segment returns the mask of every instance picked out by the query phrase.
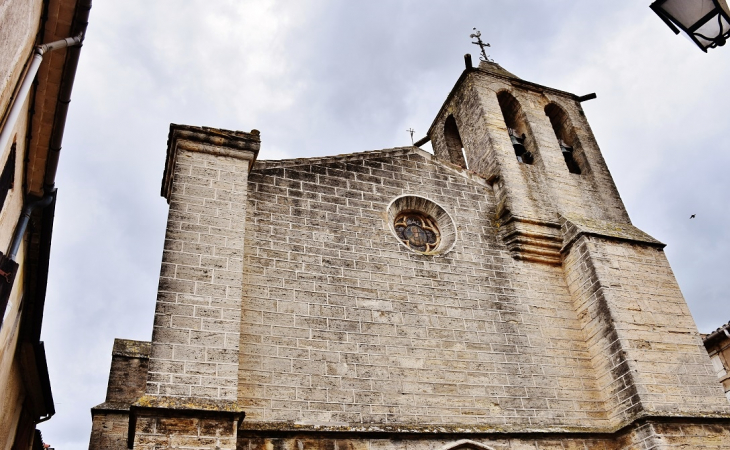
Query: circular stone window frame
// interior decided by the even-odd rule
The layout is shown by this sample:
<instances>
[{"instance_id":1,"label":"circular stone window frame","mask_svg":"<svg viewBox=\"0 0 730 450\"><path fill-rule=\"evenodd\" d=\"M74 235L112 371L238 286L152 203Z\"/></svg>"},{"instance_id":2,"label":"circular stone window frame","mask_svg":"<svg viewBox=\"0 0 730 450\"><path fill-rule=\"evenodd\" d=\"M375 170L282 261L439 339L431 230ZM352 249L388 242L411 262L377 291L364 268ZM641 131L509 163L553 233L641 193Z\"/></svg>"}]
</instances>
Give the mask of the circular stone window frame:
<instances>
[{"instance_id":1,"label":"circular stone window frame","mask_svg":"<svg viewBox=\"0 0 730 450\"><path fill-rule=\"evenodd\" d=\"M416 195L408 194L404 194L393 199L388 205L386 210L387 214L388 226L393 236L401 246L416 254L427 256L444 256L453 250L457 240L457 229L454 220L450 213L438 203L428 198ZM422 252L411 248L403 242L396 232L394 225L395 220L401 213L414 212L431 217L436 224L440 235L440 244L433 250L429 252Z\"/></svg>"}]
</instances>

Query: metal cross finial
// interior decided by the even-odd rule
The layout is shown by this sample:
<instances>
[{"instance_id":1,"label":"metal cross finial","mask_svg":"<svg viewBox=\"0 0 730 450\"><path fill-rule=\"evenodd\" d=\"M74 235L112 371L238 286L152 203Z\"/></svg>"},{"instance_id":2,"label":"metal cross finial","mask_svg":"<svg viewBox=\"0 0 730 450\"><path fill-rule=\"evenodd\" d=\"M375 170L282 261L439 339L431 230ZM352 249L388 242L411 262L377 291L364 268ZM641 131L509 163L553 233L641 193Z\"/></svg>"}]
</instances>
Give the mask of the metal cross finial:
<instances>
[{"instance_id":1,"label":"metal cross finial","mask_svg":"<svg viewBox=\"0 0 730 450\"><path fill-rule=\"evenodd\" d=\"M472 42L472 44L477 45L481 48L480 60L487 62L495 62L487 55L485 51L485 47L491 47L489 43L484 43L481 39L481 32L475 28L472 29L476 32L470 35L471 38L476 38L478 42Z\"/></svg>"},{"instance_id":2,"label":"metal cross finial","mask_svg":"<svg viewBox=\"0 0 730 450\"><path fill-rule=\"evenodd\" d=\"M406 130L406 131L410 133L411 141L412 141L412 145L414 145L413 137L415 129L410 128Z\"/></svg>"}]
</instances>

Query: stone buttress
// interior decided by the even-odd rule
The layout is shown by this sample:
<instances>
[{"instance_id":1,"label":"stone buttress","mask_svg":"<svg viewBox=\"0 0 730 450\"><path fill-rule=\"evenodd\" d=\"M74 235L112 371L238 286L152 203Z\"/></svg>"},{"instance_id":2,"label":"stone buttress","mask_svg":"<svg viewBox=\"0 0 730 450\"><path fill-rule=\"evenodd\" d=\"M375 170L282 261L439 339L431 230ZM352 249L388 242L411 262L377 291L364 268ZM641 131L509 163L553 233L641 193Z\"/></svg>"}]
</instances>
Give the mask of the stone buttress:
<instances>
[{"instance_id":1,"label":"stone buttress","mask_svg":"<svg viewBox=\"0 0 730 450\"><path fill-rule=\"evenodd\" d=\"M134 448L201 448L234 449L237 426L244 414L237 404L239 343L246 192L248 173L257 155L260 144L258 130L246 133L172 124L170 130L162 193L170 205L145 394L132 405L130 423Z\"/></svg>"}]
</instances>

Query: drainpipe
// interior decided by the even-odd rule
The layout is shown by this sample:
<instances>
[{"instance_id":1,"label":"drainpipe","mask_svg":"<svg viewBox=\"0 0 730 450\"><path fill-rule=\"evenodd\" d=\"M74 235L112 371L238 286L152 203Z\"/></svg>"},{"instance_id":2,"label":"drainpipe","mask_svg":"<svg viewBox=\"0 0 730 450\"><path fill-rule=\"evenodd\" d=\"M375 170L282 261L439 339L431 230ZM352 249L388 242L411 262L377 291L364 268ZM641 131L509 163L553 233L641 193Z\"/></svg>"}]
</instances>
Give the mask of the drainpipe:
<instances>
[{"instance_id":1,"label":"drainpipe","mask_svg":"<svg viewBox=\"0 0 730 450\"><path fill-rule=\"evenodd\" d=\"M45 196L39 200L26 200L24 208L14 233L8 257L14 260L25 233L31 213L37 208L48 206L54 198L55 188L55 179L65 126L66 119L80 53L91 7L91 0L82 0L78 6L78 10L74 21L80 25L80 31L78 35L42 45L36 47L34 56L19 93L13 105L6 124L0 136L0 151L4 148L8 141L39 67L45 53L56 49L69 48L66 61L57 103L47 159L44 187Z\"/></svg>"},{"instance_id":2,"label":"drainpipe","mask_svg":"<svg viewBox=\"0 0 730 450\"><path fill-rule=\"evenodd\" d=\"M20 217L8 252L7 257L14 261L24 236L28 224L30 220L31 215L36 208L44 208L50 204L54 198L53 192L52 192L40 199L33 201L26 202L25 206L24 206Z\"/></svg>"},{"instance_id":3,"label":"drainpipe","mask_svg":"<svg viewBox=\"0 0 730 450\"><path fill-rule=\"evenodd\" d=\"M40 199L26 198L20 217L14 231L7 256L0 254L0 272L11 289L17 267L15 258L26 232L30 217L34 210L48 206L55 197L55 176L58 163L58 155L65 125L72 87L73 85L81 47L88 22L89 13L91 8L91 0L80 0L74 19L75 28L79 33L75 36L37 46L34 50L34 54L16 97L11 106L4 125L0 133L0 152L5 149L11 137L45 53L62 48L69 48L67 54L55 111L44 183L44 196ZM7 303L6 294L0 285L0 313L4 313ZM0 316L0 326L2 326L2 316Z\"/></svg>"},{"instance_id":4,"label":"drainpipe","mask_svg":"<svg viewBox=\"0 0 730 450\"><path fill-rule=\"evenodd\" d=\"M4 149L9 141L14 129L16 123L41 63L45 53L57 49L75 46L80 46L83 40L83 35L81 32L78 36L72 37L49 43L37 46L34 51L34 54L17 96L9 112L5 125L0 133L0 152Z\"/></svg>"},{"instance_id":5,"label":"drainpipe","mask_svg":"<svg viewBox=\"0 0 730 450\"><path fill-rule=\"evenodd\" d=\"M12 106L5 125L0 133L0 150L4 149L10 139L16 123L41 63L45 53L58 49L70 47L76 47L77 51L72 54L67 62L70 66L70 75L62 87L58 100L61 107L56 109L56 121L52 132L51 143L49 150L48 163L45 182L47 187L50 179L50 187L43 199L32 201L26 201L14 233L8 253L8 258L15 260L20 245L24 236L31 214L36 208L48 206L53 199L53 187L63 133L73 81L78 63L79 48L82 44L84 36L82 32L75 36L37 46L34 51L34 55L16 98ZM49 178L49 171L53 172Z\"/></svg>"}]
</instances>

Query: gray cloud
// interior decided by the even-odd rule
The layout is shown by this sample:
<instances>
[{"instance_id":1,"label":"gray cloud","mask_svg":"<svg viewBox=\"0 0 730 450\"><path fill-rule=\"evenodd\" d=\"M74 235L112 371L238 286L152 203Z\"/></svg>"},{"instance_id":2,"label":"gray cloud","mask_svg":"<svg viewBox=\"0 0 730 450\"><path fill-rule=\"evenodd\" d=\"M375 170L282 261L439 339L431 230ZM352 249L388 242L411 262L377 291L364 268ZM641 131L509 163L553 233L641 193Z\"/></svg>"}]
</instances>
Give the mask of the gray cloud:
<instances>
[{"instance_id":1,"label":"gray cloud","mask_svg":"<svg viewBox=\"0 0 730 450\"><path fill-rule=\"evenodd\" d=\"M730 76L727 48L704 54L687 41L674 36L643 2L515 1L353 1L187 2L171 1L96 2L75 86L58 179L59 193L43 336L46 345L58 415L41 426L47 441L65 450L87 448L90 428L89 408L103 401L113 338L150 339L167 208L159 193L169 122L262 131L262 159L338 154L410 144L406 128L413 127L421 138L462 70L464 53L478 54L468 37L475 25L492 44L491 55L505 68L526 79L579 94L598 92L598 98L584 107L635 225L668 244L667 253L700 330L707 331L730 319L728 263L729 248L726 168L729 162L728 124L724 109L729 93L721 87Z\"/></svg>"}]
</instances>

